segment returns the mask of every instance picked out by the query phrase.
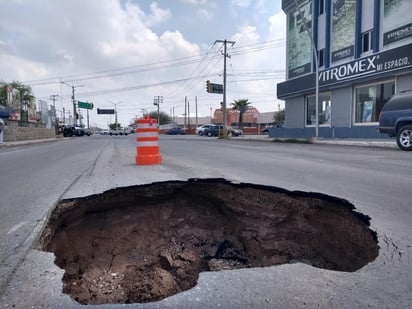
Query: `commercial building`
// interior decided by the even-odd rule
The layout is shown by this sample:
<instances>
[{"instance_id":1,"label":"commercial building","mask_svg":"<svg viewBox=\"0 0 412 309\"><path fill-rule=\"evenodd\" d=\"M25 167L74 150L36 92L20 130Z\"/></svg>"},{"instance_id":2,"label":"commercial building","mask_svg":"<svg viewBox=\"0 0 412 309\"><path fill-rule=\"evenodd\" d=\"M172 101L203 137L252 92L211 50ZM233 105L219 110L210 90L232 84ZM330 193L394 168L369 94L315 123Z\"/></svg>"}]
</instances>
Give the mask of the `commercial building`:
<instances>
[{"instance_id":1,"label":"commercial building","mask_svg":"<svg viewBox=\"0 0 412 309\"><path fill-rule=\"evenodd\" d=\"M385 103L393 94L412 89L412 0L282 0L282 8L287 16L287 59L286 80L277 85L277 97L285 101L285 128L272 130L269 135L281 137L314 137L317 131L319 137L354 138L382 138L386 136L377 132L380 111ZM318 117L316 117L316 92L318 92ZM318 87L316 87L316 75L318 75Z\"/></svg>"}]
</instances>

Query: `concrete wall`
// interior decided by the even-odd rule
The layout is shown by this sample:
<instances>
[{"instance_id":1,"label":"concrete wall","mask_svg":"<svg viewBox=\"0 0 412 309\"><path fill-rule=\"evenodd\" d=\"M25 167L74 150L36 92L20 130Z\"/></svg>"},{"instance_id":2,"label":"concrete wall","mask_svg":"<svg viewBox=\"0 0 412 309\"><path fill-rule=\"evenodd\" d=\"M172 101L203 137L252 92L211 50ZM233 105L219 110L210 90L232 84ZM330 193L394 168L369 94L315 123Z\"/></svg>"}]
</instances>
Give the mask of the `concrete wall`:
<instances>
[{"instance_id":1,"label":"concrete wall","mask_svg":"<svg viewBox=\"0 0 412 309\"><path fill-rule=\"evenodd\" d=\"M50 129L38 127L19 127L17 122L11 121L5 126L4 133L4 142L13 141L27 140L32 139L55 138L56 136L54 128Z\"/></svg>"}]
</instances>

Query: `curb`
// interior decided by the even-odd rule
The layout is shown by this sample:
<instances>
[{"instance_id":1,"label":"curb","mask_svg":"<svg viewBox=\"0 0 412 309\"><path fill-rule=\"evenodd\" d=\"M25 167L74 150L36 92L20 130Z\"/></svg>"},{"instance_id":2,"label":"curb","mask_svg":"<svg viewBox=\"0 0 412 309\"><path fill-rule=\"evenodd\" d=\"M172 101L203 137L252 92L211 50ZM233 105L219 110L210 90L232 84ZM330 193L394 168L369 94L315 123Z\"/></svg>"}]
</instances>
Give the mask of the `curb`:
<instances>
[{"instance_id":1,"label":"curb","mask_svg":"<svg viewBox=\"0 0 412 309\"><path fill-rule=\"evenodd\" d=\"M33 144L47 143L49 142L60 141L65 139L67 138L49 138L45 139L34 139L18 141L4 142L1 144L0 145L0 149L3 148L7 148L21 146Z\"/></svg>"}]
</instances>

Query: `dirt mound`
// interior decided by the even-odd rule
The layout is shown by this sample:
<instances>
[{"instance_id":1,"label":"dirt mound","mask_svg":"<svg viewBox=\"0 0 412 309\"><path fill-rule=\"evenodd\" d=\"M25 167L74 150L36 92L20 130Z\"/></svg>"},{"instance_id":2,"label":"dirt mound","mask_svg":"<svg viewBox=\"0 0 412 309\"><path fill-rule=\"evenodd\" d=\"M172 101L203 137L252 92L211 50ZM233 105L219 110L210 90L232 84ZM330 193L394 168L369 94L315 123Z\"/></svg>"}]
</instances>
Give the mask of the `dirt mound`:
<instances>
[{"instance_id":1,"label":"dirt mound","mask_svg":"<svg viewBox=\"0 0 412 309\"><path fill-rule=\"evenodd\" d=\"M374 260L378 254L376 234L369 229L369 217L354 211L353 205L344 200L320 194L288 191L278 188L247 184L234 184L221 179L199 180L193 179L186 182L177 181L114 189L101 194L82 198L61 201L53 212L40 240L40 247L56 255L56 264L65 270L63 291L82 304L153 302L191 288L196 285L199 272L205 271L269 266L300 261L318 267L341 271L355 271Z\"/></svg>"}]
</instances>

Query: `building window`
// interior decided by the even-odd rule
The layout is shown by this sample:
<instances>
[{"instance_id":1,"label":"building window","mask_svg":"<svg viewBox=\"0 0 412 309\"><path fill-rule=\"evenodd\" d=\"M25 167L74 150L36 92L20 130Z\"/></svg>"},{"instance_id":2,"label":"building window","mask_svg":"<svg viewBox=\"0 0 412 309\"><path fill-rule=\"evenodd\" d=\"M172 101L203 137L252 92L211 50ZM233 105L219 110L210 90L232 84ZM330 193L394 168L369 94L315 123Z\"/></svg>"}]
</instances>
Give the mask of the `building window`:
<instances>
[{"instance_id":1,"label":"building window","mask_svg":"<svg viewBox=\"0 0 412 309\"><path fill-rule=\"evenodd\" d=\"M379 114L381 111L383 106L388 100L395 92L395 84L394 80L389 82L383 83L359 87L355 89L355 123L375 123L379 122Z\"/></svg>"},{"instance_id":2,"label":"building window","mask_svg":"<svg viewBox=\"0 0 412 309\"><path fill-rule=\"evenodd\" d=\"M319 119L319 125L331 125L331 101L329 93L324 93L319 95L318 105ZM306 97L306 125L316 125L316 98L315 94L310 96Z\"/></svg>"},{"instance_id":3,"label":"building window","mask_svg":"<svg viewBox=\"0 0 412 309\"><path fill-rule=\"evenodd\" d=\"M373 30L362 33L362 52L364 53L369 51L372 50L372 44Z\"/></svg>"},{"instance_id":4,"label":"building window","mask_svg":"<svg viewBox=\"0 0 412 309\"><path fill-rule=\"evenodd\" d=\"M324 64L325 58L325 49L322 49L318 51L318 66L320 67L324 67L325 63Z\"/></svg>"},{"instance_id":5,"label":"building window","mask_svg":"<svg viewBox=\"0 0 412 309\"><path fill-rule=\"evenodd\" d=\"M319 3L319 15L321 15L325 13L325 0L320 0Z\"/></svg>"}]
</instances>

